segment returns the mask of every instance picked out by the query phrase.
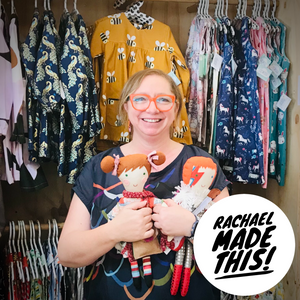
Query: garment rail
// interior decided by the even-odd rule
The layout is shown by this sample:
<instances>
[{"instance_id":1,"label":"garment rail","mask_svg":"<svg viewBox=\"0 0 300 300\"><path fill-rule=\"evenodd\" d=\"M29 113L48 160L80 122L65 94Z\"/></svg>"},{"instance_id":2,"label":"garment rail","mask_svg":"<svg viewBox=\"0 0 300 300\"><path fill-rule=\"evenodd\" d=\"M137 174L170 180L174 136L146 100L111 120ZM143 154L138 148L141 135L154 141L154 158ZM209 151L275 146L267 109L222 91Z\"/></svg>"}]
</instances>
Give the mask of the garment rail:
<instances>
[{"instance_id":1,"label":"garment rail","mask_svg":"<svg viewBox=\"0 0 300 300\"><path fill-rule=\"evenodd\" d=\"M41 230L47 230L49 229L49 225L47 224L40 224ZM64 224L65 223L57 223L58 229L62 229ZM30 225L25 225L26 232L27 231L31 230L30 229ZM4 231L5 232L9 232L9 226L5 226ZM37 231L38 229L38 225L36 224L35 223L34 227ZM15 229L18 230L19 230L19 226L17 225L15 225ZM51 224L51 228L53 228L53 224Z\"/></svg>"}]
</instances>

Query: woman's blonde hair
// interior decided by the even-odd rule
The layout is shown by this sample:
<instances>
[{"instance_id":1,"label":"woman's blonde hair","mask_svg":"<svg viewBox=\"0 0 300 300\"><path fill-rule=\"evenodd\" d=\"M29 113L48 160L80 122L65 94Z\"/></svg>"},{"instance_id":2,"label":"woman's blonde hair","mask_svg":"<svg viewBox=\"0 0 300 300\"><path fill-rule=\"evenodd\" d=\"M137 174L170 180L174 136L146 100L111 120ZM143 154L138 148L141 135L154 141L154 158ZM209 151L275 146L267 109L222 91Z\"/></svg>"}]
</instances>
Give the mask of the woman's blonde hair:
<instances>
[{"instance_id":1,"label":"woman's blonde hair","mask_svg":"<svg viewBox=\"0 0 300 300\"><path fill-rule=\"evenodd\" d=\"M140 71L131 76L125 84L123 88L120 96L119 107L119 115L123 124L127 124L125 123L128 122L128 117L124 105L129 100L129 96L137 90L145 77L153 75L161 76L163 78L170 84L170 90L175 96L177 108L176 121L180 115L183 103L183 101L181 93L177 86L173 80L169 75L158 69L146 69L141 71Z\"/></svg>"}]
</instances>

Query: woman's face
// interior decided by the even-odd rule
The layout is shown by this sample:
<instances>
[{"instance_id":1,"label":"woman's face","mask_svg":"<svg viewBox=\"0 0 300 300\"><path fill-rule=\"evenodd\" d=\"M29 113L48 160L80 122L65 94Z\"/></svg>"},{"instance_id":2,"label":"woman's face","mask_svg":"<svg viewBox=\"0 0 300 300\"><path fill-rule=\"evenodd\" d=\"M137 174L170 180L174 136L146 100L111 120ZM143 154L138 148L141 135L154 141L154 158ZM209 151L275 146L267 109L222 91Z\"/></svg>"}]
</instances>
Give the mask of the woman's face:
<instances>
[{"instance_id":1,"label":"woman's face","mask_svg":"<svg viewBox=\"0 0 300 300\"><path fill-rule=\"evenodd\" d=\"M177 109L176 103L172 108L172 109L166 112L162 112L158 110L152 101L150 105L147 110L143 111L139 111L134 109L130 101L129 101L124 104L124 107L128 114L128 118L134 129L133 134L133 139L135 136L147 138L147 137L164 136L169 138L170 128L172 124L176 117ZM162 77L158 75L149 75L142 80L140 87L132 94L146 94L152 97L159 95L173 95L170 85L168 81Z\"/></svg>"}]
</instances>

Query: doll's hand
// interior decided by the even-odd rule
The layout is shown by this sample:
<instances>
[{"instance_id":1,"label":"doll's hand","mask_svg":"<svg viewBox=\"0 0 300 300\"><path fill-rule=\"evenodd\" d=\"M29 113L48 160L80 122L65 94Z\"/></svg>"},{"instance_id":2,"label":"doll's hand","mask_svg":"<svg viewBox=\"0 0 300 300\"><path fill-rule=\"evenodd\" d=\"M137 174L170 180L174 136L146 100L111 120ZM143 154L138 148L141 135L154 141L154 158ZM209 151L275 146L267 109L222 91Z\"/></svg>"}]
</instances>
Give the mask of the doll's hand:
<instances>
[{"instance_id":1,"label":"doll's hand","mask_svg":"<svg viewBox=\"0 0 300 300\"><path fill-rule=\"evenodd\" d=\"M114 222L114 226L115 230L114 234L117 241L132 242L146 239L152 237L154 233L153 226L152 217L151 219L152 212L152 208L146 207L147 201L138 202L132 203L123 207L117 215L111 222Z\"/></svg>"},{"instance_id":2,"label":"doll's hand","mask_svg":"<svg viewBox=\"0 0 300 300\"><path fill-rule=\"evenodd\" d=\"M163 234L170 236L190 236L192 226L195 221L195 216L189 211L183 208L172 200L170 199L165 199L164 202L167 206L162 205L158 204L154 206L153 211L152 219L155 227L161 230Z\"/></svg>"}]
</instances>

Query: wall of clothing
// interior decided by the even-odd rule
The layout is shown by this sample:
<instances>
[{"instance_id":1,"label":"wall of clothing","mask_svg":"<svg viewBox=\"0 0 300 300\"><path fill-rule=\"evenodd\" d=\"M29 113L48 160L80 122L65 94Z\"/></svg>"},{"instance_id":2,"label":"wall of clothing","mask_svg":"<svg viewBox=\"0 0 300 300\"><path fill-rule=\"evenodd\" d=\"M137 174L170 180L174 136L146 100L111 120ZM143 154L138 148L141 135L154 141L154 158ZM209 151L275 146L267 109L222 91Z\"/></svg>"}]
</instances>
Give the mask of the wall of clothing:
<instances>
[{"instance_id":1,"label":"wall of clothing","mask_svg":"<svg viewBox=\"0 0 300 300\"><path fill-rule=\"evenodd\" d=\"M192 23L186 53L186 60L191 73L190 94L188 101L188 115L194 142L207 149L211 154L219 159L225 173L230 181L246 183L260 184L266 189L269 176L277 179L279 185L283 186L285 181L286 163L286 110L279 105L287 94L287 78L290 62L285 53L286 27L274 15L276 7L272 10L272 17L269 18L266 5L264 11L254 5L252 12L252 19L246 16L246 9L242 5L237 11L236 17L232 22L224 11L219 12L218 4L215 11L215 19L210 19L199 11ZM215 65L216 60L220 61L219 65Z\"/></svg>"},{"instance_id":2,"label":"wall of clothing","mask_svg":"<svg viewBox=\"0 0 300 300\"><path fill-rule=\"evenodd\" d=\"M297 151L299 139L295 138L300 131L296 116L299 115L299 109L295 103L297 86L296 78L299 74L295 71L300 68L298 56L296 50L295 43L300 47L298 37L295 30L300 26L295 12L300 9L296 0L280 2L276 15L287 27L286 52L292 64L289 76L288 94L293 100L288 109L287 127L289 135L286 139L287 145L287 169L285 187L279 187L276 180L269 180L267 189L263 190L259 185L234 184L233 193L244 192L255 193L271 199L285 211L291 221L296 235L298 219L297 210L299 206L300 192L296 187L298 186L299 170L300 165ZM10 186L3 181L2 185L7 219L15 219L19 216L24 219L34 219L47 220L47 218L58 217L63 221L70 199L70 187L65 182L65 178L58 178L55 163L43 164L44 174L50 186L32 194L24 193L18 184ZM169 26L180 51L185 55L188 42L188 33L196 12L188 13L186 9L192 5L190 3L158 2L145 1L141 10L155 19ZM78 1L77 7L88 27L97 20L120 12L113 9L113 3L102 1ZM34 10L34 1L26 5L20 1L15 1L19 22L19 31L20 41L24 42L28 34ZM61 17L64 9L63 1L53 0L50 5L57 20ZM231 20L236 16L236 5L228 5L228 15ZM295 282L297 266L286 275L290 283ZM284 282L286 289L290 295L295 295L295 288ZM215 5L209 5L209 14L214 16ZM43 1L38 1L38 7L41 15L43 12ZM247 9L247 15L252 16L252 4ZM73 10L73 3L68 3L69 12ZM10 13L10 6L3 2L6 7L6 11Z\"/></svg>"}]
</instances>

